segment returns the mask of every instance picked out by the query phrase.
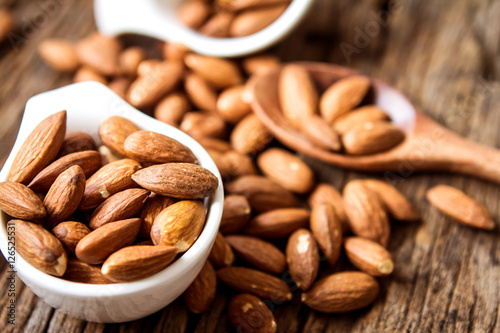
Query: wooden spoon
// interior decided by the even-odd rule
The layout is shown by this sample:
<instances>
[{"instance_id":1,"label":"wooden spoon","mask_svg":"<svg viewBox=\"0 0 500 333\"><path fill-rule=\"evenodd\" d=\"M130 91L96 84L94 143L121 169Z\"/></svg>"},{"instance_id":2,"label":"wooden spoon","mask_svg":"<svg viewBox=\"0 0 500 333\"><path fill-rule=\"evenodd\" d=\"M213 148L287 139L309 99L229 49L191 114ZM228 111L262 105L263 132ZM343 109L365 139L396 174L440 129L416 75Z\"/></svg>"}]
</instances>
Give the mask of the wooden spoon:
<instances>
[{"instance_id":1,"label":"wooden spoon","mask_svg":"<svg viewBox=\"0 0 500 333\"><path fill-rule=\"evenodd\" d=\"M406 97L394 88L372 77L373 93L373 102L389 114L394 124L406 133L406 140L394 148L385 152L363 156L352 156L336 153L322 149L314 145L288 122L281 111L278 95L278 85L279 69L251 78L248 88L253 94L252 106L254 111L264 124L277 139L290 148L329 163L346 168L364 171L385 172L386 178L401 179L409 176L416 171L444 171L468 174L498 183L500 183L500 151L492 148L469 141L448 130L422 114ZM360 74L353 70L329 64L308 62L299 62L308 69L321 92L340 78Z\"/></svg>"}]
</instances>

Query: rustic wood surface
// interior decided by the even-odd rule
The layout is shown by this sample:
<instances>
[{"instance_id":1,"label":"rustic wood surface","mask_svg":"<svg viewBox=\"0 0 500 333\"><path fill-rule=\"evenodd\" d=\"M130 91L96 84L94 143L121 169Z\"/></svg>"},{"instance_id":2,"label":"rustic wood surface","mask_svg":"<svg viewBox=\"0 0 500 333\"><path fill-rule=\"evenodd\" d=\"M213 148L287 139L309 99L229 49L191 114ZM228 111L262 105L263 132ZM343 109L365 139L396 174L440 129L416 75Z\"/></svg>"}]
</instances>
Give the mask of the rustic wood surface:
<instances>
[{"instance_id":1,"label":"rustic wood surface","mask_svg":"<svg viewBox=\"0 0 500 333\"><path fill-rule=\"evenodd\" d=\"M429 116L465 137L487 145L500 147L498 129L500 122L500 2L483 0L442 0L438 1L380 0L317 0L305 21L292 35L271 50L285 61L300 60L324 61L349 66L379 78L397 87ZM326 315L315 312L300 304L298 292L290 303L275 306L274 312L281 332L500 332L500 229L498 220L500 213L500 186L468 177L444 174L415 174L410 170L405 170L409 176L395 185L415 203L422 216L422 221L414 224L394 224L389 249L394 254L396 269L392 276L381 279L381 293L374 305L364 310L345 315ZM95 30L92 15L92 2L76 0L3 0L0 6L13 9L18 22L16 46L7 41L0 44L0 165L4 162L15 140L26 101L32 95L70 83L71 78L56 73L47 67L36 54L36 46L46 37L62 37L75 41ZM70 317L46 305L16 278L16 327L7 323L7 264L0 260L0 332L219 332L232 331L225 311L229 290L222 288L211 310L203 315L190 315L181 300L146 318L129 323L108 325L87 322ZM498 227L492 232L484 232L461 226L444 217L425 201L425 190L436 184L447 184L458 187L486 205L494 213ZM318 174L318 178L341 188L346 181L366 175L335 168L305 157Z\"/></svg>"}]
</instances>

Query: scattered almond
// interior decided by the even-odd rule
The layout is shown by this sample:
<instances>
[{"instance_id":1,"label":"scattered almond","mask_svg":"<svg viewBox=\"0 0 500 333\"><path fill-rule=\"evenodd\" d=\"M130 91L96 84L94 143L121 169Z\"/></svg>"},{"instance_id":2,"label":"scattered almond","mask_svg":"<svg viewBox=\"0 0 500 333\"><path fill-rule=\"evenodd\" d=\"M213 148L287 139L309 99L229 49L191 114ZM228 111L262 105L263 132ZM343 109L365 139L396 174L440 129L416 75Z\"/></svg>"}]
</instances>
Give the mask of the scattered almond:
<instances>
[{"instance_id":1,"label":"scattered almond","mask_svg":"<svg viewBox=\"0 0 500 333\"><path fill-rule=\"evenodd\" d=\"M209 255L209 260L213 265L213 266L217 268L224 267L232 265L234 259L234 255L230 245L228 243L223 235L219 232L216 238L213 246Z\"/></svg>"},{"instance_id":2,"label":"scattered almond","mask_svg":"<svg viewBox=\"0 0 500 333\"><path fill-rule=\"evenodd\" d=\"M252 219L243 230L243 233L254 236L265 238L279 238L288 236L297 229L307 227L309 223L310 214L307 210L299 208L283 208L266 212L259 215Z\"/></svg>"},{"instance_id":3,"label":"scattered almond","mask_svg":"<svg viewBox=\"0 0 500 333\"><path fill-rule=\"evenodd\" d=\"M52 68L57 71L71 73L77 70L80 65L80 62L73 44L65 40L61 39L57 39L47 39L41 42L38 48L38 52L44 61Z\"/></svg>"},{"instance_id":4,"label":"scattered almond","mask_svg":"<svg viewBox=\"0 0 500 333\"><path fill-rule=\"evenodd\" d=\"M207 261L196 278L183 294L185 303L189 310L194 313L202 313L208 311L215 299L217 288L217 277L214 269L208 260Z\"/></svg>"},{"instance_id":5,"label":"scattered almond","mask_svg":"<svg viewBox=\"0 0 500 333\"><path fill-rule=\"evenodd\" d=\"M274 333L277 329L277 325L273 315L269 308L258 298L250 294L244 294L246 293L234 296L229 303L228 308L228 315L229 319L238 332L251 332Z\"/></svg>"},{"instance_id":6,"label":"scattered almond","mask_svg":"<svg viewBox=\"0 0 500 333\"><path fill-rule=\"evenodd\" d=\"M240 195L226 195L224 201L223 212L220 225L220 231L224 234L238 233L246 224L249 220L251 216L251 209L250 205L248 201L244 196Z\"/></svg>"},{"instance_id":7,"label":"scattered almond","mask_svg":"<svg viewBox=\"0 0 500 333\"><path fill-rule=\"evenodd\" d=\"M311 214L310 225L311 230L326 260L331 267L333 267L337 261L340 255L342 246L342 224L332 205L328 203L313 205Z\"/></svg>"},{"instance_id":8,"label":"scattered almond","mask_svg":"<svg viewBox=\"0 0 500 333\"><path fill-rule=\"evenodd\" d=\"M379 244L370 240L358 237L349 237L345 239L344 246L346 254L352 264L361 270L373 276L385 276L391 274L394 268L394 263L390 254L386 249Z\"/></svg>"},{"instance_id":9,"label":"scattered almond","mask_svg":"<svg viewBox=\"0 0 500 333\"><path fill-rule=\"evenodd\" d=\"M320 262L318 248L315 240L311 232L306 229L298 229L289 237L286 249L286 258L290 274L297 287L303 290L308 290L315 280L318 274Z\"/></svg>"}]
</instances>

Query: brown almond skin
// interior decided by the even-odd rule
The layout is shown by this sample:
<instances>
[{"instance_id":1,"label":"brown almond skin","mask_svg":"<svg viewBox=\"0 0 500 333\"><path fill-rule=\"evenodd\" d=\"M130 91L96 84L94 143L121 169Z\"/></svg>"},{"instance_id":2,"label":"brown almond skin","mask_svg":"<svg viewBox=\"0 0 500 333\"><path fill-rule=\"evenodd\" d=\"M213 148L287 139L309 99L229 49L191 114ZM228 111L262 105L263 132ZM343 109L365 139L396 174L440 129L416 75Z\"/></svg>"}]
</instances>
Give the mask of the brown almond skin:
<instances>
[{"instance_id":1,"label":"brown almond skin","mask_svg":"<svg viewBox=\"0 0 500 333\"><path fill-rule=\"evenodd\" d=\"M146 57L145 50L140 47L129 47L121 52L118 59L119 64L121 72L125 75L134 78L137 74L137 69L139 65Z\"/></svg>"},{"instance_id":2,"label":"brown almond skin","mask_svg":"<svg viewBox=\"0 0 500 333\"><path fill-rule=\"evenodd\" d=\"M177 248L179 253L187 251L199 237L205 224L206 214L204 203L200 201L184 200L186 201L180 201L167 207L158 214L155 219L151 229L151 238L155 245L162 245L173 246Z\"/></svg>"},{"instance_id":3,"label":"brown almond skin","mask_svg":"<svg viewBox=\"0 0 500 333\"><path fill-rule=\"evenodd\" d=\"M365 185L377 194L379 198L385 206L389 215L393 218L399 221L411 222L419 220L420 217L414 206L394 187L385 182L373 179L368 179L364 181Z\"/></svg>"},{"instance_id":4,"label":"brown almond skin","mask_svg":"<svg viewBox=\"0 0 500 333\"><path fill-rule=\"evenodd\" d=\"M82 167L75 165L66 170L57 177L44 199L43 203L47 211L47 221L45 225L48 229L52 229L55 225L71 216L77 209L84 195L86 179Z\"/></svg>"},{"instance_id":5,"label":"brown almond skin","mask_svg":"<svg viewBox=\"0 0 500 333\"><path fill-rule=\"evenodd\" d=\"M67 268L65 273L62 278L66 280L79 283L94 284L110 284L115 282L108 279L102 275L100 267L83 262L73 257L74 258L69 258Z\"/></svg>"},{"instance_id":6,"label":"brown almond skin","mask_svg":"<svg viewBox=\"0 0 500 333\"><path fill-rule=\"evenodd\" d=\"M315 280L318 274L320 261L318 248L315 240L311 232L306 229L298 229L290 236L286 248L286 259L291 276L297 286L302 290L308 290Z\"/></svg>"},{"instance_id":7,"label":"brown almond skin","mask_svg":"<svg viewBox=\"0 0 500 333\"><path fill-rule=\"evenodd\" d=\"M229 31L231 23L234 18L234 14L229 12L221 12L214 15L206 22L200 27L199 31L200 33L208 36L220 38L224 38L229 37Z\"/></svg>"},{"instance_id":8,"label":"brown almond skin","mask_svg":"<svg viewBox=\"0 0 500 333\"><path fill-rule=\"evenodd\" d=\"M53 69L59 72L73 73L80 66L80 62L73 44L65 40L53 38L42 40L38 47L38 52L41 58Z\"/></svg>"},{"instance_id":9,"label":"brown almond skin","mask_svg":"<svg viewBox=\"0 0 500 333\"><path fill-rule=\"evenodd\" d=\"M228 315L229 319L238 332L249 332L272 333L276 332L277 328L277 325L273 315L269 308L258 298L250 294L240 294L233 297L229 303L228 310Z\"/></svg>"},{"instance_id":10,"label":"brown almond skin","mask_svg":"<svg viewBox=\"0 0 500 333\"><path fill-rule=\"evenodd\" d=\"M119 55L122 47L119 41L115 38L104 36L96 32L79 41L76 46L76 52L81 63L91 68L103 76L113 76L119 74L120 68L118 61Z\"/></svg>"},{"instance_id":11,"label":"brown almond skin","mask_svg":"<svg viewBox=\"0 0 500 333\"><path fill-rule=\"evenodd\" d=\"M246 57L242 60L242 65L246 73L250 76L254 74L262 74L270 71L279 67L280 65L280 60L277 56L270 54L265 53Z\"/></svg>"},{"instance_id":12,"label":"brown almond skin","mask_svg":"<svg viewBox=\"0 0 500 333\"><path fill-rule=\"evenodd\" d=\"M80 240L91 232L89 228L84 224L79 222L73 221L66 221L60 223L52 229L52 233L62 244L67 253L71 255L75 253L76 246Z\"/></svg>"},{"instance_id":13,"label":"brown almond skin","mask_svg":"<svg viewBox=\"0 0 500 333\"><path fill-rule=\"evenodd\" d=\"M90 218L89 225L90 229L96 229L110 222L122 220L134 217L140 212L149 196L150 192L144 189L136 188L132 188L116 193L107 199L95 209Z\"/></svg>"},{"instance_id":14,"label":"brown almond skin","mask_svg":"<svg viewBox=\"0 0 500 333\"><path fill-rule=\"evenodd\" d=\"M346 153L352 155L366 155L373 154L385 151L395 147L404 140L405 134L401 130L391 123L383 121L376 121L358 125L347 132L343 135L342 140Z\"/></svg>"},{"instance_id":15,"label":"brown almond skin","mask_svg":"<svg viewBox=\"0 0 500 333\"><path fill-rule=\"evenodd\" d=\"M216 0L216 4L221 8L230 11L240 11L246 9L263 6L269 5L282 4L286 4L292 2L289 0Z\"/></svg>"},{"instance_id":16,"label":"brown almond skin","mask_svg":"<svg viewBox=\"0 0 500 333\"><path fill-rule=\"evenodd\" d=\"M371 190L360 180L350 181L345 187L343 194L345 207L349 222L350 228L355 235L375 241L386 247L388 243L390 234L390 227L385 208L375 192Z\"/></svg>"},{"instance_id":17,"label":"brown almond skin","mask_svg":"<svg viewBox=\"0 0 500 333\"><path fill-rule=\"evenodd\" d=\"M383 247L379 244L370 240L359 237L347 237L344 242L344 248L347 256L352 264L361 270L373 276L379 277L391 274L394 268L394 263L391 254Z\"/></svg>"},{"instance_id":18,"label":"brown almond skin","mask_svg":"<svg viewBox=\"0 0 500 333\"><path fill-rule=\"evenodd\" d=\"M5 8L1 8L3 9L0 9L0 42L4 41L11 32L15 29L15 25L14 18L12 12Z\"/></svg>"},{"instance_id":19,"label":"brown almond skin","mask_svg":"<svg viewBox=\"0 0 500 333\"><path fill-rule=\"evenodd\" d=\"M378 295L380 289L377 280L365 273L359 272L343 272L333 274L316 282L310 290L302 294L301 301L314 310L325 313L345 313L366 307L374 301Z\"/></svg>"},{"instance_id":20,"label":"brown almond skin","mask_svg":"<svg viewBox=\"0 0 500 333\"><path fill-rule=\"evenodd\" d=\"M157 215L164 209L173 204L177 202L177 200L172 198L162 196L156 194L152 194L147 200L141 211L140 217L142 221L140 230L139 237L146 238L150 238L151 228Z\"/></svg>"},{"instance_id":21,"label":"brown almond skin","mask_svg":"<svg viewBox=\"0 0 500 333\"><path fill-rule=\"evenodd\" d=\"M250 205L248 201L244 196L240 195L227 195L224 200L223 212L220 225L220 231L224 234L238 233L246 224L249 220L251 216L251 209Z\"/></svg>"},{"instance_id":22,"label":"brown almond skin","mask_svg":"<svg viewBox=\"0 0 500 333\"><path fill-rule=\"evenodd\" d=\"M243 77L236 63L230 60L213 57L205 56L193 53L189 53L184 59L186 66L199 75L216 88L221 89L243 84Z\"/></svg>"},{"instance_id":23,"label":"brown almond skin","mask_svg":"<svg viewBox=\"0 0 500 333\"><path fill-rule=\"evenodd\" d=\"M66 270L68 258L60 241L43 227L37 224L21 220L12 220L8 222L8 226L14 225L16 234L16 249L23 258L25 260L34 267L47 274L58 276L63 276Z\"/></svg>"},{"instance_id":24,"label":"brown almond skin","mask_svg":"<svg viewBox=\"0 0 500 333\"><path fill-rule=\"evenodd\" d=\"M181 43L164 43L162 49L162 53L165 60L174 61L183 61L186 54L190 52L190 51L186 46Z\"/></svg>"},{"instance_id":25,"label":"brown almond skin","mask_svg":"<svg viewBox=\"0 0 500 333\"><path fill-rule=\"evenodd\" d=\"M319 183L315 188L309 196L308 201L309 204L313 209L315 205L325 203L332 205L337 216L341 220L342 226L343 234L349 233L349 227L348 220L347 216L345 212L344 201L341 195L337 189L330 184L324 183Z\"/></svg>"},{"instance_id":26,"label":"brown almond skin","mask_svg":"<svg viewBox=\"0 0 500 333\"><path fill-rule=\"evenodd\" d=\"M219 231L218 233L213 246L211 250L208 258L214 267L219 268L229 266L234 262L234 255L231 247L222 234Z\"/></svg>"},{"instance_id":27,"label":"brown almond skin","mask_svg":"<svg viewBox=\"0 0 500 333\"><path fill-rule=\"evenodd\" d=\"M45 167L55 159L62 145L66 130L66 111L61 111L50 116L45 119L32 131L19 150L15 157L10 170L9 181L27 184Z\"/></svg>"},{"instance_id":28,"label":"brown almond skin","mask_svg":"<svg viewBox=\"0 0 500 333\"><path fill-rule=\"evenodd\" d=\"M335 211L333 206L327 203L323 204L320 204L313 206L311 214L310 227L313 234L326 260L331 267L334 266L339 258L341 252L343 235L342 230L342 224Z\"/></svg>"},{"instance_id":29,"label":"brown almond skin","mask_svg":"<svg viewBox=\"0 0 500 333\"><path fill-rule=\"evenodd\" d=\"M108 88L112 90L115 93L122 99L126 99L126 94L132 82L131 79L124 77L117 77L113 79L108 83Z\"/></svg>"},{"instance_id":30,"label":"brown almond skin","mask_svg":"<svg viewBox=\"0 0 500 333\"><path fill-rule=\"evenodd\" d=\"M284 272L286 268L286 260L285 256L277 247L270 243L255 237L240 235L231 235L226 237L226 240L231 246L238 257L247 262L258 269L271 274L280 274Z\"/></svg>"},{"instance_id":31,"label":"brown almond skin","mask_svg":"<svg viewBox=\"0 0 500 333\"><path fill-rule=\"evenodd\" d=\"M79 207L80 210L88 210L96 207L106 200L109 197L114 194L130 188L138 187L136 183L132 180L132 175L141 168L141 165L136 161L129 159L122 159L108 164L102 167L87 180L83 197Z\"/></svg>"},{"instance_id":32,"label":"brown almond skin","mask_svg":"<svg viewBox=\"0 0 500 333\"><path fill-rule=\"evenodd\" d=\"M254 236L264 238L279 238L288 236L297 229L307 227L309 223L310 214L307 210L299 208L283 208L266 212L258 215L248 222L247 226L243 229L243 233Z\"/></svg>"},{"instance_id":33,"label":"brown almond skin","mask_svg":"<svg viewBox=\"0 0 500 333\"><path fill-rule=\"evenodd\" d=\"M283 5L270 6L256 7L258 8L244 11L235 17L231 25L229 33L231 37L241 37L251 35L267 27L268 26L281 16L288 6L287 4Z\"/></svg>"},{"instance_id":34,"label":"brown almond skin","mask_svg":"<svg viewBox=\"0 0 500 333\"><path fill-rule=\"evenodd\" d=\"M254 154L264 149L272 140L272 136L260 120L255 114L251 113L241 120L234 128L229 139L234 150L241 154Z\"/></svg>"},{"instance_id":35,"label":"brown almond skin","mask_svg":"<svg viewBox=\"0 0 500 333\"><path fill-rule=\"evenodd\" d=\"M101 156L99 152L94 150L89 150L87 151L77 152L66 155L56 160L38 173L33 180L29 183L28 187L36 192L47 192L59 175L69 168L76 165L80 166L86 178L92 176L101 166Z\"/></svg>"},{"instance_id":36,"label":"brown almond skin","mask_svg":"<svg viewBox=\"0 0 500 333\"><path fill-rule=\"evenodd\" d=\"M76 83L79 82L93 81L98 82L107 86L108 82L107 78L101 75L94 70L88 67L84 66L78 69L75 74L72 81Z\"/></svg>"},{"instance_id":37,"label":"brown almond skin","mask_svg":"<svg viewBox=\"0 0 500 333\"><path fill-rule=\"evenodd\" d=\"M220 269L216 272L218 279L230 287L245 293L250 293L264 300L269 300L273 302L282 302L292 300L292 294L287 284L282 280L272 275L253 269L242 267L237 267L231 266Z\"/></svg>"},{"instance_id":38,"label":"brown almond skin","mask_svg":"<svg viewBox=\"0 0 500 333\"><path fill-rule=\"evenodd\" d=\"M202 268L200 272L193 282L186 290L183 295L185 304L190 311L197 314L208 311L215 299L217 288L217 277L214 269L209 261L207 261Z\"/></svg>"},{"instance_id":39,"label":"brown almond skin","mask_svg":"<svg viewBox=\"0 0 500 333\"><path fill-rule=\"evenodd\" d=\"M257 159L257 163L262 172L268 177L288 190L301 194L305 194L311 191L315 183L313 171L299 158L295 155L280 148L270 148L259 155Z\"/></svg>"},{"instance_id":40,"label":"brown almond skin","mask_svg":"<svg viewBox=\"0 0 500 333\"><path fill-rule=\"evenodd\" d=\"M136 183L153 192L165 196L181 199L201 199L209 196L214 193L218 186L218 178L208 170L198 165L186 163L168 163L166 164L154 165L140 170L133 174L132 178Z\"/></svg>"},{"instance_id":41,"label":"brown almond skin","mask_svg":"<svg viewBox=\"0 0 500 333\"><path fill-rule=\"evenodd\" d=\"M450 186L442 185L437 185L427 191L426 196L428 201L435 207L443 213L460 223L467 226L487 230L493 230L495 227L495 223L491 214L485 206L471 198L461 191Z\"/></svg>"},{"instance_id":42,"label":"brown almond skin","mask_svg":"<svg viewBox=\"0 0 500 333\"><path fill-rule=\"evenodd\" d=\"M178 18L182 23L190 28L195 29L199 28L206 20L209 16L211 11L210 5L201 1L197 1L191 0L182 3L177 10L177 14Z\"/></svg>"},{"instance_id":43,"label":"brown almond skin","mask_svg":"<svg viewBox=\"0 0 500 333\"><path fill-rule=\"evenodd\" d=\"M352 110L352 111L338 117L333 123L333 127L338 133L343 134L347 132L354 127L360 124L369 122L378 121L389 121L390 119L387 113L386 113L375 105L368 105Z\"/></svg>"},{"instance_id":44,"label":"brown almond skin","mask_svg":"<svg viewBox=\"0 0 500 333\"><path fill-rule=\"evenodd\" d=\"M121 157L126 157L126 152L124 148L124 143L127 137L131 134L141 129L134 123L126 118L119 116L111 116L105 120L100 123L98 131L99 136L103 144L109 148L113 153Z\"/></svg>"},{"instance_id":45,"label":"brown almond skin","mask_svg":"<svg viewBox=\"0 0 500 333\"><path fill-rule=\"evenodd\" d=\"M258 173L251 157L247 155L239 153L233 150L231 150L221 155L220 161L215 161L218 168L222 175L226 178L232 179L247 175L254 175Z\"/></svg>"},{"instance_id":46,"label":"brown almond skin","mask_svg":"<svg viewBox=\"0 0 500 333\"><path fill-rule=\"evenodd\" d=\"M128 157L137 161L143 164L160 164L172 162L189 163L196 163L197 159L189 148L178 141L167 136L159 133L148 131L138 131L129 135L124 142L124 146L125 152Z\"/></svg>"},{"instance_id":47,"label":"brown almond skin","mask_svg":"<svg viewBox=\"0 0 500 333\"><path fill-rule=\"evenodd\" d=\"M214 150L218 152L223 153L232 150L232 148L230 144L226 141L219 139L215 138L205 137L206 138L201 138L197 141L207 150Z\"/></svg>"},{"instance_id":48,"label":"brown almond skin","mask_svg":"<svg viewBox=\"0 0 500 333\"><path fill-rule=\"evenodd\" d=\"M190 100L197 109L207 111L216 112L217 108L217 93L214 87L203 78L201 76L194 73L187 73L184 79L184 88L186 93Z\"/></svg>"},{"instance_id":49,"label":"brown almond skin","mask_svg":"<svg viewBox=\"0 0 500 333\"><path fill-rule=\"evenodd\" d=\"M190 111L191 107L186 95L180 92L172 92L159 101L155 108L154 113L154 117L159 120L174 127L178 127L181 121L184 114Z\"/></svg>"},{"instance_id":50,"label":"brown almond skin","mask_svg":"<svg viewBox=\"0 0 500 333\"><path fill-rule=\"evenodd\" d=\"M253 211L260 213L280 208L295 207L296 203L296 199L293 193L287 190L280 185L265 177L254 175L248 175L246 176L242 176L227 184L225 188L228 194L236 194L245 196L249 202Z\"/></svg>"},{"instance_id":51,"label":"brown almond skin","mask_svg":"<svg viewBox=\"0 0 500 333\"><path fill-rule=\"evenodd\" d=\"M194 138L197 139L205 137L222 138L226 136L226 130L227 130L225 122L216 114L212 112L206 111L198 111L196 112L189 112L185 114L179 128Z\"/></svg>"},{"instance_id":52,"label":"brown almond skin","mask_svg":"<svg viewBox=\"0 0 500 333\"><path fill-rule=\"evenodd\" d=\"M311 116L302 118L298 125L298 127L304 136L313 144L318 147L322 149L334 151L340 151L342 148L342 144L338 133L321 117L316 115Z\"/></svg>"},{"instance_id":53,"label":"brown almond skin","mask_svg":"<svg viewBox=\"0 0 500 333\"><path fill-rule=\"evenodd\" d=\"M136 245L122 248L110 255L102 265L101 272L104 277L114 282L130 282L146 278L161 271L173 261L177 253L177 249L173 247L167 246Z\"/></svg>"},{"instance_id":54,"label":"brown almond skin","mask_svg":"<svg viewBox=\"0 0 500 333\"><path fill-rule=\"evenodd\" d=\"M131 245L137 237L141 222L139 218L130 218L132 219L122 220L107 224L93 231L80 240L76 246L75 253L78 259L89 264L99 264L105 261L111 254L124 247Z\"/></svg>"},{"instance_id":55,"label":"brown almond skin","mask_svg":"<svg viewBox=\"0 0 500 333\"><path fill-rule=\"evenodd\" d=\"M238 85L226 89L219 94L217 101L217 112L225 121L233 124L237 123L251 113L251 108L249 104L242 100L242 96L245 91L245 85Z\"/></svg>"},{"instance_id":56,"label":"brown almond skin","mask_svg":"<svg viewBox=\"0 0 500 333\"><path fill-rule=\"evenodd\" d=\"M97 150L97 146L93 138L88 134L84 132L72 132L66 134L60 150L58 156L58 158L74 153L86 151L91 150Z\"/></svg>"},{"instance_id":57,"label":"brown almond skin","mask_svg":"<svg viewBox=\"0 0 500 333\"><path fill-rule=\"evenodd\" d=\"M371 85L370 78L357 75L344 78L339 80L330 86L323 94L320 99L319 107L321 115L327 122L331 123L354 108L359 105L367 93Z\"/></svg>"},{"instance_id":58,"label":"brown almond skin","mask_svg":"<svg viewBox=\"0 0 500 333\"><path fill-rule=\"evenodd\" d=\"M47 213L42 201L34 192L23 184L8 181L6 182L0 182L0 209L7 214L14 218L28 220L38 221L46 217Z\"/></svg>"}]
</instances>

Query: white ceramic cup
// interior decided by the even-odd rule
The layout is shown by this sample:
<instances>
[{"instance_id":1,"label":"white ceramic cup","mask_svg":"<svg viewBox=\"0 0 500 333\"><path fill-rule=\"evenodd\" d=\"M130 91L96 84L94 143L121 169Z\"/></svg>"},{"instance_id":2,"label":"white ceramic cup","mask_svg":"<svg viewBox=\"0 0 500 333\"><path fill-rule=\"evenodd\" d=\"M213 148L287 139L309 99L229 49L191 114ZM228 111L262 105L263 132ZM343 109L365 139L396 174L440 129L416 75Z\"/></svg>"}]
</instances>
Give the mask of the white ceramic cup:
<instances>
[{"instance_id":1,"label":"white ceramic cup","mask_svg":"<svg viewBox=\"0 0 500 333\"><path fill-rule=\"evenodd\" d=\"M208 209L206 223L200 236L190 249L172 264L162 271L154 275L136 282L101 285L95 285L71 282L43 273L29 264L19 255L15 256L14 270L24 283L38 296L50 305L72 316L90 321L107 323L131 321L151 314L166 306L183 293L200 271L207 258L218 231L223 209L223 186L218 169L206 151L193 139L176 128L160 122L134 109L104 85L94 82L85 82L71 85L35 96L28 101L16 142L0 174L0 181L6 181L14 158L23 143L34 128L46 117L61 110L67 110L67 132L80 131L88 132L98 143L97 129L101 121L113 115L119 115L127 118L137 124L140 128L164 134L179 141L191 149L201 165L216 175L219 180L218 188L212 197L205 200L205 204ZM0 248L7 260L11 261L8 254L12 244L8 244L6 231L7 215L0 211Z\"/></svg>"},{"instance_id":2,"label":"white ceramic cup","mask_svg":"<svg viewBox=\"0 0 500 333\"><path fill-rule=\"evenodd\" d=\"M201 54L219 57L233 57L242 56L260 51L274 44L286 36L297 25L307 12L314 0L293 0L287 9L279 18L266 28L250 36L234 38L215 38L204 36L185 26L178 19L176 14L178 5L184 0L95 0L94 5L95 18L98 29L102 34L114 36L125 33L133 33L145 35L169 42L185 44L189 49Z\"/></svg>"}]
</instances>

